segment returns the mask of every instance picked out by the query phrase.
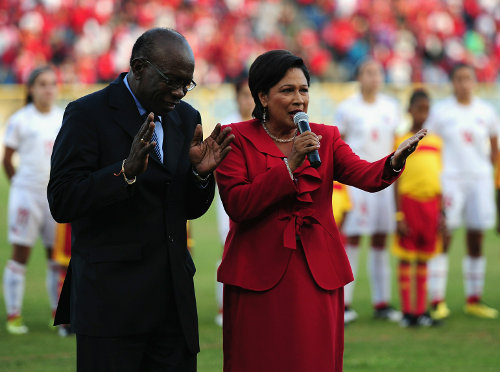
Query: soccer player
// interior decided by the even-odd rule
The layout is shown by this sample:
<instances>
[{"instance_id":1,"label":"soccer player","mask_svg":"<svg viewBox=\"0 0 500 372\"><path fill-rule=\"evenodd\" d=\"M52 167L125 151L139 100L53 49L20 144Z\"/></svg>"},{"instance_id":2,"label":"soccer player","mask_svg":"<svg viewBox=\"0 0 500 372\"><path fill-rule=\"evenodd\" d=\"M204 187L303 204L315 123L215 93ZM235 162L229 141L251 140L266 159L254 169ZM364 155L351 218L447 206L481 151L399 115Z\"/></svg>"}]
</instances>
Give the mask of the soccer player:
<instances>
[{"instance_id":1,"label":"soccer player","mask_svg":"<svg viewBox=\"0 0 500 372\"><path fill-rule=\"evenodd\" d=\"M394 231L395 227L394 215L395 211L393 189L389 187L378 193L368 193L355 188L349 188L350 197L354 207L347 216L342 230L347 237L346 250L355 279L357 270L361 235L369 235L371 239L370 243L371 247L368 258L368 264L375 318L399 322L402 314L390 305L391 291L389 255L386 246L386 236ZM394 100L380 92L383 80L382 66L374 60L368 60L360 65L357 76L361 92L341 103L337 109L335 122L347 143L351 146L352 150L362 158L369 161L374 161L393 151L395 131L400 119L400 115L398 107ZM351 282L345 288L345 320L352 321L357 318L357 313L351 307L355 282Z\"/></svg>"},{"instance_id":2,"label":"soccer player","mask_svg":"<svg viewBox=\"0 0 500 372\"><path fill-rule=\"evenodd\" d=\"M222 122L224 124L236 123L252 119L252 112L255 105L248 84L248 77L243 76L234 83L235 95L237 107L237 111L236 111L225 118ZM227 235L229 231L229 217L226 213L219 196L217 198L217 219L219 236L222 247L224 246ZM223 284L216 281L216 299L218 307L218 313L215 318L215 323L220 326L222 326L223 320L222 310L223 304ZM217 267L221 264L220 259L217 263Z\"/></svg>"},{"instance_id":3,"label":"soccer player","mask_svg":"<svg viewBox=\"0 0 500 372\"><path fill-rule=\"evenodd\" d=\"M49 210L46 191L49 178L51 153L54 141L61 125L63 113L55 104L57 89L56 75L50 67L41 67L33 71L28 78L26 105L8 119L4 142L5 148L3 162L3 166L11 185L9 196L8 217L8 240L12 247L12 255L5 267L3 278L4 295L7 311L7 331L12 334L24 334L29 331L22 319L21 312L24 294L26 265L32 248L40 235L47 250L48 267L46 283L53 315L57 306L59 267L52 259L52 249L56 227ZM13 160L14 152L19 155L19 166L15 168Z\"/></svg>"},{"instance_id":4,"label":"soccer player","mask_svg":"<svg viewBox=\"0 0 500 372\"><path fill-rule=\"evenodd\" d=\"M398 273L401 307L404 314L399 324L403 327L414 326L435 326L439 322L431 318L427 309L427 260L436 254L440 241L439 237L441 233L441 192L440 175L442 166L441 161L442 140L434 134L429 134L421 141L412 156L407 159L405 170L396 183L396 207L397 234L394 242L393 251L399 259ZM421 129L429 114L430 102L428 94L423 90L415 90L410 97L409 110L412 120L412 126L409 132L396 139L395 148L402 142L416 133Z\"/></svg>"},{"instance_id":5,"label":"soccer player","mask_svg":"<svg viewBox=\"0 0 500 372\"><path fill-rule=\"evenodd\" d=\"M498 311L482 303L481 298L483 292L486 261L482 251L483 231L494 226L495 220L495 208L493 174L494 165L497 157L497 140L498 122L494 109L481 99L474 97L473 92L476 82L473 68L465 64L457 64L451 71L450 76L454 95L433 106L426 127L435 132L444 140L442 184L447 228L453 230L461 226L465 218L467 254L463 260L463 270L466 299L465 313L482 318L497 318ZM429 262L429 290L434 309L432 316L438 319L449 316L449 308L444 304L448 266L447 248L451 234L444 239L444 252Z\"/></svg>"}]
</instances>

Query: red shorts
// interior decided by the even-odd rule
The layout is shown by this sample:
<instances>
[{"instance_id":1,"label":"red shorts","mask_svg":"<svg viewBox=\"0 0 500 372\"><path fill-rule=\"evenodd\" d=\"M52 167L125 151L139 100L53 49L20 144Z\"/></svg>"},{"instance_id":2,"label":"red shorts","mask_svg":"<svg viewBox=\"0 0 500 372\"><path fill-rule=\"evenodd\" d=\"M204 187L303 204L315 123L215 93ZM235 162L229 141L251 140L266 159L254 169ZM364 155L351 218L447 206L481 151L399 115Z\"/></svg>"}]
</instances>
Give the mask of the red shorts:
<instances>
[{"instance_id":1,"label":"red shorts","mask_svg":"<svg viewBox=\"0 0 500 372\"><path fill-rule=\"evenodd\" d=\"M402 259L410 261L417 260L427 260L440 251L442 246L441 238L439 230L440 208L440 201L438 197L425 201L419 201L407 196L401 196L400 201L401 211L402 211L409 230L408 234L404 236L396 235L394 243L393 251L395 255Z\"/></svg>"}]
</instances>

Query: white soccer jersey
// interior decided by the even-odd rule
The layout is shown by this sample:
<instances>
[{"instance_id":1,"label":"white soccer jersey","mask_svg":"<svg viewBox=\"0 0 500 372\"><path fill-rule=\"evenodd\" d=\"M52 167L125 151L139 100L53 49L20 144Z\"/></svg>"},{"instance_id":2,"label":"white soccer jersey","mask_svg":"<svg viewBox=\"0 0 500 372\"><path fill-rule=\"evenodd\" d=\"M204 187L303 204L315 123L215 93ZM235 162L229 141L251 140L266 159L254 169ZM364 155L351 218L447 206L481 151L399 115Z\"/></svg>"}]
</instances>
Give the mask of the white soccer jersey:
<instances>
[{"instance_id":1,"label":"white soccer jersey","mask_svg":"<svg viewBox=\"0 0 500 372\"><path fill-rule=\"evenodd\" d=\"M359 93L339 104L336 112L334 124L338 127L345 140L356 154L367 161L376 161L388 155L393 151L395 131L401 120L400 112L395 100L380 93L374 103L366 103Z\"/></svg>"},{"instance_id":2,"label":"white soccer jersey","mask_svg":"<svg viewBox=\"0 0 500 372\"><path fill-rule=\"evenodd\" d=\"M216 208L217 216L217 221L220 240L223 246L224 244L230 228L230 219L225 210L219 195L217 198L217 210ZM239 112L237 111L225 117L222 121L222 125L226 125L228 124L241 122L243 120Z\"/></svg>"},{"instance_id":3,"label":"white soccer jersey","mask_svg":"<svg viewBox=\"0 0 500 372\"><path fill-rule=\"evenodd\" d=\"M50 161L54 142L62 123L63 112L60 108L55 107L48 113L40 113L33 104L28 104L9 118L7 125L4 141L5 146L15 149L19 156L19 163L12 181L12 186L26 187L37 190L44 190L47 186L49 180L50 168Z\"/></svg>"},{"instance_id":4,"label":"white soccer jersey","mask_svg":"<svg viewBox=\"0 0 500 372\"><path fill-rule=\"evenodd\" d=\"M443 173L449 175L491 175L493 170L490 158L490 138L498 135L498 121L493 107L481 99L474 98L470 105L463 105L458 103L455 97L450 97L440 102L435 104L426 123L427 128L442 137L444 143L443 150Z\"/></svg>"}]
</instances>

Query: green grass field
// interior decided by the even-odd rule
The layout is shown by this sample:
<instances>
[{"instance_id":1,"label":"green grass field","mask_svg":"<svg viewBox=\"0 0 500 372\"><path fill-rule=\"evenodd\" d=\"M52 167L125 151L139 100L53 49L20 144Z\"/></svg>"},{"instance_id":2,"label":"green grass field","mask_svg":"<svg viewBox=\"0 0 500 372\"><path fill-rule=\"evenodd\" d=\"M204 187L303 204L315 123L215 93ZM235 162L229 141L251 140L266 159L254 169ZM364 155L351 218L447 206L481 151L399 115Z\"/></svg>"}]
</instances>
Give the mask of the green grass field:
<instances>
[{"instance_id":1,"label":"green grass field","mask_svg":"<svg viewBox=\"0 0 500 372\"><path fill-rule=\"evenodd\" d=\"M448 291L448 303L452 311L452 316L442 327L433 329L402 329L397 325L373 320L366 272L365 249L360 262L360 272L353 305L360 315L359 320L346 328L345 347L345 371L403 371L413 372L432 371L441 372L500 371L500 320L484 320L467 317L463 313L463 288L461 270L461 260L464 250L464 231L457 231L451 250L451 262ZM6 334L4 326L0 326L0 371L32 372L53 371L75 371L75 337L61 338L48 327L50 312L45 286L45 261L43 249L38 245L34 250L29 265L23 315L31 333L24 336L13 336ZM214 286L215 265L221 254L221 248L218 239L213 207L206 216L192 223L195 242L194 257L198 270L195 278L199 313L201 351L198 361L199 372L222 371L222 332L213 322L217 311ZM500 290L497 285L500 281L500 238L492 233L488 233L485 249L488 258L488 267L484 300L495 307L500 309ZM3 174L0 179L0 271L11 253L6 238L7 183ZM0 319L5 319L5 306L1 295ZM396 281L393 288L395 306L397 302Z\"/></svg>"}]
</instances>

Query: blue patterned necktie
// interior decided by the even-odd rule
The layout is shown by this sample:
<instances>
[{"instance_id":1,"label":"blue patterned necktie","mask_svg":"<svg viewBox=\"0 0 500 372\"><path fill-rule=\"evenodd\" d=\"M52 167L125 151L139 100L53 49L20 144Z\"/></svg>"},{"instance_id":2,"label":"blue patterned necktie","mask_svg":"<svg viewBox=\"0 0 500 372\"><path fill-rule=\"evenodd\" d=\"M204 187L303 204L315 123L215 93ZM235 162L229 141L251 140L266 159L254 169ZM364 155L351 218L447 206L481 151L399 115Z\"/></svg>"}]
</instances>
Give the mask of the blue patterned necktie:
<instances>
[{"instance_id":1,"label":"blue patterned necktie","mask_svg":"<svg viewBox=\"0 0 500 372\"><path fill-rule=\"evenodd\" d=\"M157 134L156 135L156 130L154 130L152 136L151 141L155 141L156 142L156 146L154 147L154 151L159 161L162 162L162 158L161 153L160 146ZM158 116L156 114L154 118L155 126L159 125L161 126L162 125L160 120ZM144 114L146 115L143 115L143 121L144 119L145 121L148 116L148 114Z\"/></svg>"}]
</instances>

